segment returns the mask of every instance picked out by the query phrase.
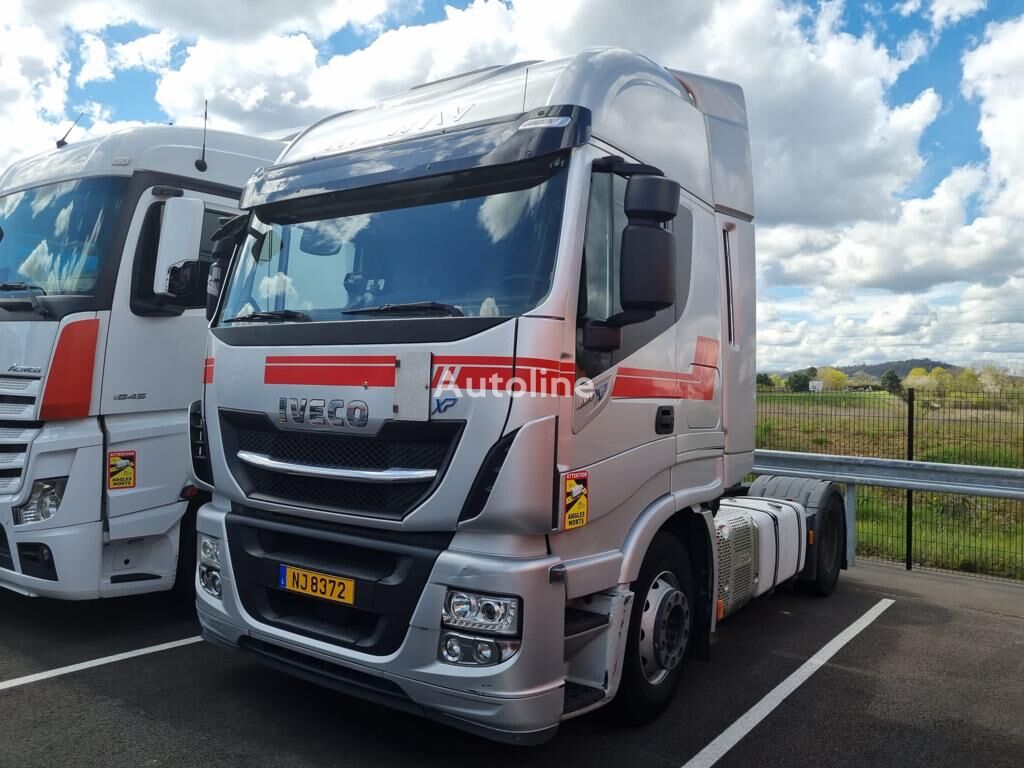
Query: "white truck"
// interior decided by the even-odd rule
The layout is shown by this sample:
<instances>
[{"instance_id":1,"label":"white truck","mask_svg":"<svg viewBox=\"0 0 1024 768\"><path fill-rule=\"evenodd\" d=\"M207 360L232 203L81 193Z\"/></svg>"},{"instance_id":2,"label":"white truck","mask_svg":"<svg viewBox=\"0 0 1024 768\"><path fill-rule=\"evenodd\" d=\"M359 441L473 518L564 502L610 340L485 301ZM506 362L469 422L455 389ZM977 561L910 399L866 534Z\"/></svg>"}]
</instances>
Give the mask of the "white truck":
<instances>
[{"instance_id":1,"label":"white truck","mask_svg":"<svg viewBox=\"0 0 1024 768\"><path fill-rule=\"evenodd\" d=\"M201 390L210 237L222 215L236 214L241 187L255 169L276 157L284 145L276 141L192 128L160 126L131 129L67 145L13 164L0 180L0 587L29 595L68 599L91 599L171 589L180 574L191 593L194 565L192 534L196 504L190 484L184 411ZM153 281L173 264L173 282ZM179 542L187 538L179 559Z\"/></svg>"},{"instance_id":2,"label":"white truck","mask_svg":"<svg viewBox=\"0 0 1024 768\"><path fill-rule=\"evenodd\" d=\"M234 255L209 335L204 396L192 406L194 475L213 495L198 515L197 607L204 637L311 680L500 740L532 744L552 737L560 722L614 701L628 720L645 721L661 712L677 688L686 657L707 658L715 624L751 599L797 578L828 594L845 564L844 522L838 489L829 483L768 478L743 486L754 460L755 282L751 164L743 93L739 86L667 69L629 51L597 48L566 59L489 68L427 85L313 125L293 140L276 165L257 173L244 190Z\"/></svg>"}]
</instances>

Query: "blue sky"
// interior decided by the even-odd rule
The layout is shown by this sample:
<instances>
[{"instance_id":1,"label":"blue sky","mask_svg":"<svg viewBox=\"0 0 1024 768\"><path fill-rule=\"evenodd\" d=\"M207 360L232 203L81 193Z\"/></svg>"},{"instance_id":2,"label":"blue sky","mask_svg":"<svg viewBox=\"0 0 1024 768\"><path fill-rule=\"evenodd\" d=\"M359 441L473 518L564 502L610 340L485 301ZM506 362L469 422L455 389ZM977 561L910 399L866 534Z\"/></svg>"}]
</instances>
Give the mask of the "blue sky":
<instances>
[{"instance_id":1,"label":"blue sky","mask_svg":"<svg viewBox=\"0 0 1024 768\"><path fill-rule=\"evenodd\" d=\"M561 56L592 45L613 44L634 48L663 63L734 80L746 90L755 163L759 298L759 364L766 369L927 356L959 364L994 363L1024 371L1024 308L1016 297L1024 286L1024 150L1016 137L1024 105L1024 0L719 0L708 2L646 0L643 14L625 0L311 0L283 5L277 0L222 0L213 15L208 0L104 0L66 0L43 7L29 0L8 0L10 11L0 23L0 70L15 96L0 107L0 130L10 139L0 163L46 148L82 109L88 113L72 138L142 122L198 123L208 97L212 126L254 132L294 127L435 78L515 59Z\"/></svg>"}]
</instances>

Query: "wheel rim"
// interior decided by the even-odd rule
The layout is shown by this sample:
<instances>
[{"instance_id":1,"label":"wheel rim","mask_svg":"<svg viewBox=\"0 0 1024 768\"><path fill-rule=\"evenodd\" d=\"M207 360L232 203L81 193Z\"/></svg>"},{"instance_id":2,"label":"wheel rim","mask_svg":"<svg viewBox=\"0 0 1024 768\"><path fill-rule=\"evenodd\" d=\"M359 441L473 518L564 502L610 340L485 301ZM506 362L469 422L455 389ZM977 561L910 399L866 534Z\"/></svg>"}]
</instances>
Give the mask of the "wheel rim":
<instances>
[{"instance_id":1,"label":"wheel rim","mask_svg":"<svg viewBox=\"0 0 1024 768\"><path fill-rule=\"evenodd\" d=\"M690 612L686 594L679 587L678 578L670 571L663 571L654 577L647 589L641 614L639 648L641 668L648 683L658 686L683 659L690 631Z\"/></svg>"}]
</instances>

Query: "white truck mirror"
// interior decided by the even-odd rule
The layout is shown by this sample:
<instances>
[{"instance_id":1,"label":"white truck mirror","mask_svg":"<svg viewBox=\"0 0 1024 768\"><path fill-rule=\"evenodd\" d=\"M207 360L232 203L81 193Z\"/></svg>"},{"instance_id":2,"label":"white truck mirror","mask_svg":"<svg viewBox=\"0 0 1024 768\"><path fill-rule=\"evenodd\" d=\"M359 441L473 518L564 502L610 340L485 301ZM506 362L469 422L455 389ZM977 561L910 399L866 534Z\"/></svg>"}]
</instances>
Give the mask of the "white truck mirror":
<instances>
[{"instance_id":1,"label":"white truck mirror","mask_svg":"<svg viewBox=\"0 0 1024 768\"><path fill-rule=\"evenodd\" d=\"M174 295L170 290L170 283L173 269L187 262L194 262L198 260L205 206L201 200L193 198L179 197L167 200L164 204L156 263L154 270L153 293L158 296L170 297Z\"/></svg>"}]
</instances>

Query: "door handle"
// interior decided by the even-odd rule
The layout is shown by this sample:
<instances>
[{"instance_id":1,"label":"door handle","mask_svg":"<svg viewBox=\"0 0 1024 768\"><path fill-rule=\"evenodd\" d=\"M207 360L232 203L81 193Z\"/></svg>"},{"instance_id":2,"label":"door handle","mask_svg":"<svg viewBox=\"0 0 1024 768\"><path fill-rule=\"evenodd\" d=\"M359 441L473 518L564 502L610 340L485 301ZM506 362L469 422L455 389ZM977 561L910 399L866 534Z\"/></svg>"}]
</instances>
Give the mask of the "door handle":
<instances>
[{"instance_id":1,"label":"door handle","mask_svg":"<svg viewBox=\"0 0 1024 768\"><path fill-rule=\"evenodd\" d=\"M660 406L657 411L655 428L656 434L670 434L674 433L674 421L675 411L673 406Z\"/></svg>"}]
</instances>

